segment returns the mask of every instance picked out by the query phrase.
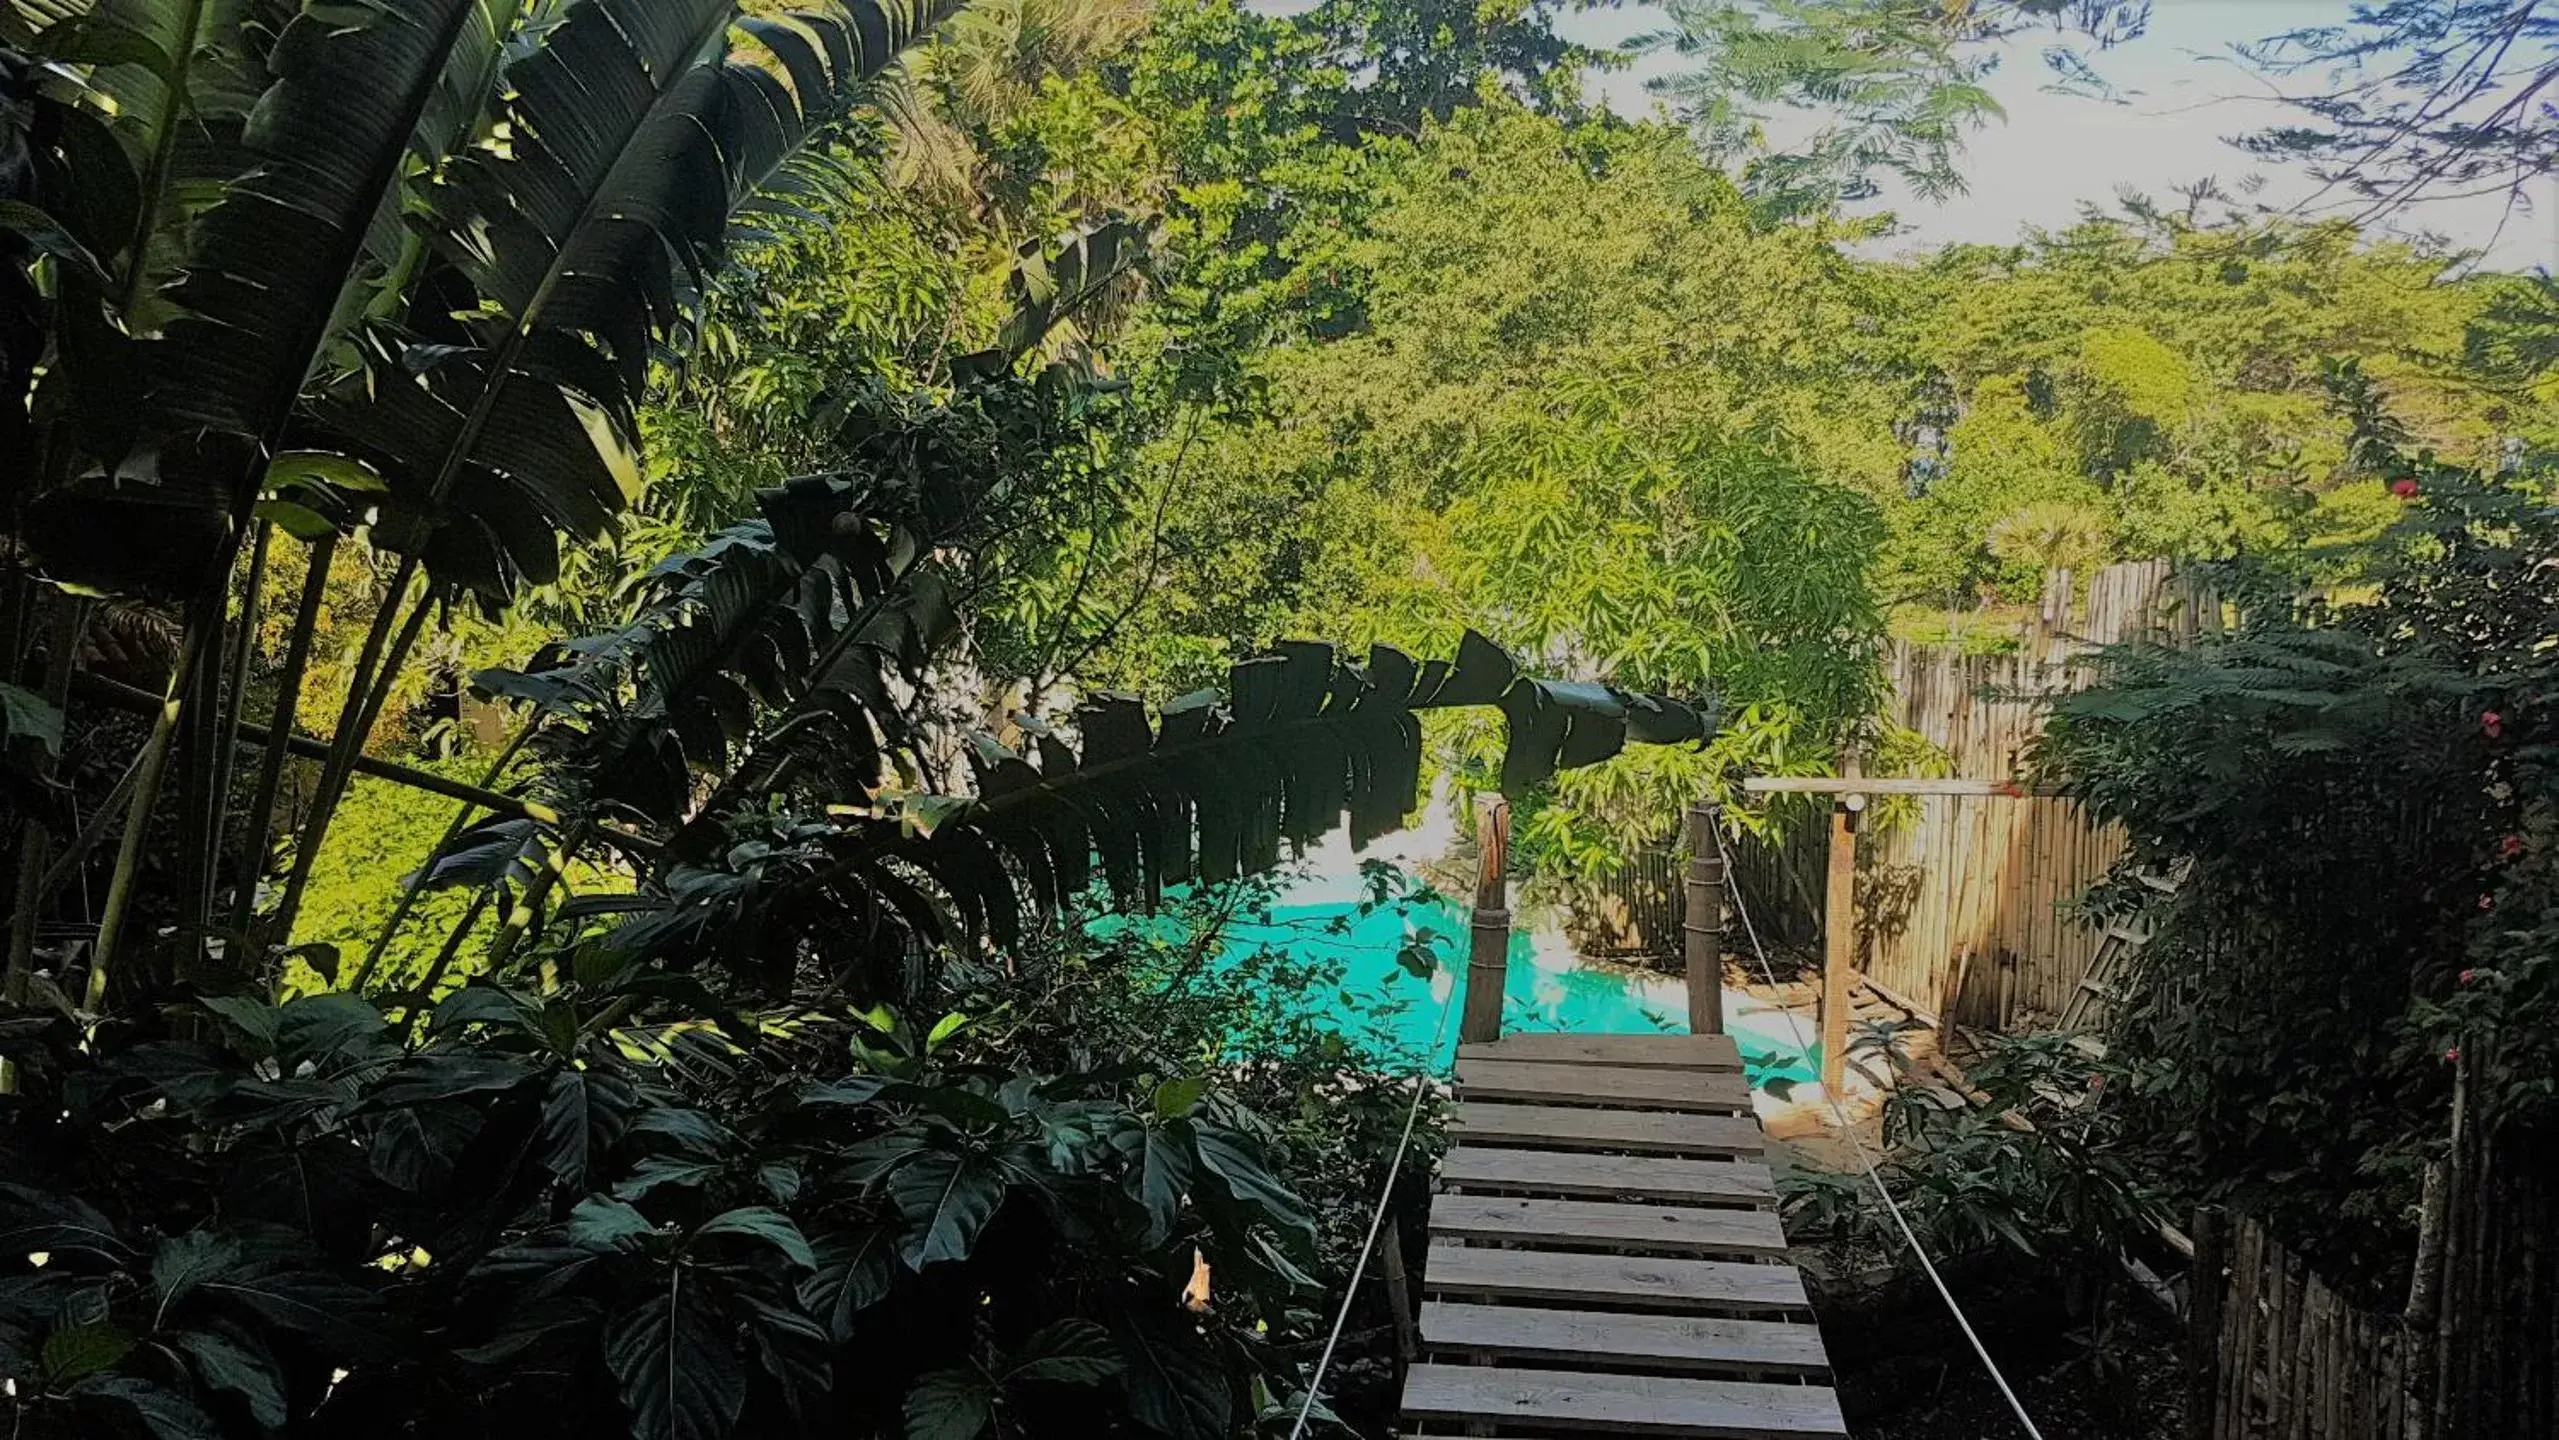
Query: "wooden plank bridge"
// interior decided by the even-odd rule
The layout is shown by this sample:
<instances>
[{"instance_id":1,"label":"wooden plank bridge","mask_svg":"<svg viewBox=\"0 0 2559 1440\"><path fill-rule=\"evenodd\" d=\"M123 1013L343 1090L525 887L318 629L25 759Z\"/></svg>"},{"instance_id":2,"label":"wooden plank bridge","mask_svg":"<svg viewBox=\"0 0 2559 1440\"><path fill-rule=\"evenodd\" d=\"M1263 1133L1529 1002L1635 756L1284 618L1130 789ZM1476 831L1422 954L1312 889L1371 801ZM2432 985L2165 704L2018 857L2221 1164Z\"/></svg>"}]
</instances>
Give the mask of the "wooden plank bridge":
<instances>
[{"instance_id":1,"label":"wooden plank bridge","mask_svg":"<svg viewBox=\"0 0 2559 1440\"><path fill-rule=\"evenodd\" d=\"M1419 1324L1421 1359L1406 1375L1403 1434L1484 1436L1845 1437L1802 1278L1791 1263L1736 1046L1723 1034L1615 1036L1521 1034L1460 1047L1452 1147L1439 1170Z\"/></svg>"}]
</instances>

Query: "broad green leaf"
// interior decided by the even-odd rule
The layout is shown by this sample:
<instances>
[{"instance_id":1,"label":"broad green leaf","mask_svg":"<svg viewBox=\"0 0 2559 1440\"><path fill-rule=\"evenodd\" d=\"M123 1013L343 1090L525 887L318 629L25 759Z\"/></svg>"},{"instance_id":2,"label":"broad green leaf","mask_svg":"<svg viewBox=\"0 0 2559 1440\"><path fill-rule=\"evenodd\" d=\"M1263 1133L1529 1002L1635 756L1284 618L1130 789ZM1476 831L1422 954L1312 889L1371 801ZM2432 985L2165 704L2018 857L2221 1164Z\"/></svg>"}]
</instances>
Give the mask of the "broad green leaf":
<instances>
[{"instance_id":1,"label":"broad green leaf","mask_svg":"<svg viewBox=\"0 0 2559 1440\"><path fill-rule=\"evenodd\" d=\"M180 310L156 356L161 373L155 399L170 409L173 422L262 439L277 433L335 327L350 319L340 300L363 252L364 238L398 182L412 138L476 5L475 0L404 0L366 14L366 24L348 25L318 6L285 24L268 65L274 77L243 130L249 168L192 221L190 261L172 295Z\"/></svg>"},{"instance_id":2,"label":"broad green leaf","mask_svg":"<svg viewBox=\"0 0 2559 1440\"><path fill-rule=\"evenodd\" d=\"M206 1228L163 1239L156 1248L150 1267L158 1311L164 1315L206 1280L226 1274L239 1266L243 1253L238 1239Z\"/></svg>"},{"instance_id":3,"label":"broad green leaf","mask_svg":"<svg viewBox=\"0 0 2559 1440\"><path fill-rule=\"evenodd\" d=\"M275 1007L256 997L232 995L208 995L197 997L197 1003L220 1018L231 1029L253 1043L249 1053L257 1057L274 1053L280 1029L280 1015Z\"/></svg>"},{"instance_id":4,"label":"broad green leaf","mask_svg":"<svg viewBox=\"0 0 2559 1440\"><path fill-rule=\"evenodd\" d=\"M201 1293L247 1310L267 1324L321 1342L341 1354L374 1354L381 1349L381 1307L373 1293L335 1276L305 1271L276 1270L261 1274L209 1276L198 1282Z\"/></svg>"},{"instance_id":5,"label":"broad green leaf","mask_svg":"<svg viewBox=\"0 0 2559 1440\"><path fill-rule=\"evenodd\" d=\"M13 232L26 241L32 249L82 273L101 285L110 283L105 270L96 257L66 227L34 205L14 199L0 201L0 228Z\"/></svg>"},{"instance_id":6,"label":"broad green leaf","mask_svg":"<svg viewBox=\"0 0 2559 1440\"><path fill-rule=\"evenodd\" d=\"M938 1048L941 1044L970 1023L970 1017L962 1013L955 1012L944 1016L933 1026L926 1038L926 1048L928 1053Z\"/></svg>"},{"instance_id":7,"label":"broad green leaf","mask_svg":"<svg viewBox=\"0 0 2559 1440\"><path fill-rule=\"evenodd\" d=\"M191 1330L178 1334L171 1343L189 1359L199 1379L207 1388L233 1395L244 1403L256 1423L269 1430L283 1429L288 1417L282 1374L273 1357L252 1350L232 1337L215 1331Z\"/></svg>"},{"instance_id":8,"label":"broad green leaf","mask_svg":"<svg viewBox=\"0 0 2559 1440\"><path fill-rule=\"evenodd\" d=\"M763 1162L756 1167L757 1181L776 1205L787 1205L797 1198L803 1184L803 1176L798 1166L792 1162L776 1160Z\"/></svg>"},{"instance_id":9,"label":"broad green leaf","mask_svg":"<svg viewBox=\"0 0 2559 1440\"><path fill-rule=\"evenodd\" d=\"M503 987L483 981L476 981L436 1001L431 1014L436 1033L445 1037L457 1036L468 1024L487 1024L507 1029L519 1028L525 1024L523 1002Z\"/></svg>"},{"instance_id":10,"label":"broad green leaf","mask_svg":"<svg viewBox=\"0 0 2559 1440\"><path fill-rule=\"evenodd\" d=\"M1133 1415L1142 1424L1171 1440L1227 1440L1233 1423L1233 1401L1224 1367L1190 1315L1173 1309L1168 1301L1164 1309L1126 1313L1110 1327L1126 1366L1119 1376Z\"/></svg>"},{"instance_id":11,"label":"broad green leaf","mask_svg":"<svg viewBox=\"0 0 2559 1440\"><path fill-rule=\"evenodd\" d=\"M15 684L0 681L0 739L11 741L26 739L35 741L46 753L59 756L62 745L62 715L39 695Z\"/></svg>"},{"instance_id":12,"label":"broad green leaf","mask_svg":"<svg viewBox=\"0 0 2559 1440\"><path fill-rule=\"evenodd\" d=\"M996 1393L981 1374L969 1369L949 1369L928 1373L915 1380L904 1401L905 1440L975 1440L993 1421Z\"/></svg>"},{"instance_id":13,"label":"broad green leaf","mask_svg":"<svg viewBox=\"0 0 2559 1440\"><path fill-rule=\"evenodd\" d=\"M105 1321L64 1326L51 1331L43 1344L41 1358L46 1378L54 1385L65 1386L115 1366L134 1346L134 1338L117 1325Z\"/></svg>"},{"instance_id":14,"label":"broad green leaf","mask_svg":"<svg viewBox=\"0 0 2559 1440\"><path fill-rule=\"evenodd\" d=\"M802 1270L815 1269L816 1260L798 1226L787 1216L769 1207L753 1206L730 1210L707 1222L694 1232L694 1240L718 1236L733 1236L757 1242L777 1250L796 1267Z\"/></svg>"},{"instance_id":15,"label":"broad green leaf","mask_svg":"<svg viewBox=\"0 0 2559 1440\"><path fill-rule=\"evenodd\" d=\"M327 1062L351 1050L369 1049L383 1034L387 1023L372 1005L357 995L334 992L295 998L280 1008L277 1025L277 1056L289 1068L303 1061Z\"/></svg>"},{"instance_id":16,"label":"broad green leaf","mask_svg":"<svg viewBox=\"0 0 2559 1440\"><path fill-rule=\"evenodd\" d=\"M565 1229L565 1237L572 1246L593 1251L633 1251L654 1234L654 1228L636 1208L622 1201L590 1195L573 1208Z\"/></svg>"},{"instance_id":17,"label":"broad green leaf","mask_svg":"<svg viewBox=\"0 0 2559 1440\"><path fill-rule=\"evenodd\" d=\"M1187 1140L1170 1129L1150 1126L1143 1129L1137 1154L1129 1176L1133 1194L1145 1208L1149 1220L1147 1246L1161 1244L1178 1218L1183 1200L1194 1179L1193 1151Z\"/></svg>"},{"instance_id":18,"label":"broad green leaf","mask_svg":"<svg viewBox=\"0 0 2559 1440\"><path fill-rule=\"evenodd\" d=\"M90 1253L121 1265L132 1253L109 1219L79 1195L0 1181L0 1254L22 1255L37 1251Z\"/></svg>"},{"instance_id":19,"label":"broad green leaf","mask_svg":"<svg viewBox=\"0 0 2559 1440\"><path fill-rule=\"evenodd\" d=\"M510 1089L530 1081L537 1072L518 1061L506 1057L441 1051L411 1056L384 1073L380 1083L368 1092L361 1108L368 1111L431 1103L467 1095Z\"/></svg>"},{"instance_id":20,"label":"broad green leaf","mask_svg":"<svg viewBox=\"0 0 2559 1440\"><path fill-rule=\"evenodd\" d=\"M555 1073L546 1089L541 1125L541 1137L544 1163L554 1176L573 1190L585 1189L590 1152L594 1142L595 1124L586 1076L574 1068L564 1067ZM616 1194L625 1193L617 1185Z\"/></svg>"},{"instance_id":21,"label":"broad green leaf","mask_svg":"<svg viewBox=\"0 0 2559 1440\"><path fill-rule=\"evenodd\" d=\"M705 1157L722 1155L738 1144L735 1134L702 1111L676 1106L657 1106L644 1111L631 1123L634 1132L671 1140L683 1153Z\"/></svg>"},{"instance_id":22,"label":"broad green leaf","mask_svg":"<svg viewBox=\"0 0 2559 1440\"><path fill-rule=\"evenodd\" d=\"M316 542L336 532L337 526L329 518L299 502L279 499L259 502L254 508L255 518L274 524L298 540L308 543Z\"/></svg>"},{"instance_id":23,"label":"broad green leaf","mask_svg":"<svg viewBox=\"0 0 2559 1440\"><path fill-rule=\"evenodd\" d=\"M1005 1191L1003 1171L984 1157L927 1149L889 1173L887 1191L909 1226L900 1246L900 1255L909 1268L918 1270L937 1261L967 1259L977 1238L1001 1206Z\"/></svg>"},{"instance_id":24,"label":"broad green leaf","mask_svg":"<svg viewBox=\"0 0 2559 1440\"><path fill-rule=\"evenodd\" d=\"M1188 1115L1196 1108L1208 1087L1208 1079L1204 1075L1166 1080L1157 1086L1152 1097L1154 1110L1159 1118L1170 1119Z\"/></svg>"},{"instance_id":25,"label":"broad green leaf","mask_svg":"<svg viewBox=\"0 0 2559 1440\"><path fill-rule=\"evenodd\" d=\"M897 1231L884 1224L858 1229L851 1238L831 1240L820 1245L817 1271L799 1281L799 1296L803 1305L823 1322L832 1341L839 1345L850 1342L856 1317L889 1293L897 1271Z\"/></svg>"},{"instance_id":26,"label":"broad green leaf","mask_svg":"<svg viewBox=\"0 0 2559 1440\"><path fill-rule=\"evenodd\" d=\"M121 1416L153 1440L223 1440L221 1430L188 1395L135 1375L113 1373L95 1375L72 1387L70 1394L86 1408L93 1406Z\"/></svg>"},{"instance_id":27,"label":"broad green leaf","mask_svg":"<svg viewBox=\"0 0 2559 1440\"><path fill-rule=\"evenodd\" d=\"M652 1295L608 1327L604 1338L607 1362L617 1380L637 1440L729 1440L745 1400L745 1376L734 1348L735 1325L718 1306L707 1282L686 1267L675 1267Z\"/></svg>"},{"instance_id":28,"label":"broad green leaf","mask_svg":"<svg viewBox=\"0 0 2559 1440\"><path fill-rule=\"evenodd\" d=\"M626 1200L638 1199L662 1187L695 1188L709 1183L728 1169L728 1161L717 1159L702 1159L679 1156L652 1156L642 1159L628 1176L613 1183L613 1195Z\"/></svg>"},{"instance_id":29,"label":"broad green leaf","mask_svg":"<svg viewBox=\"0 0 2559 1440\"><path fill-rule=\"evenodd\" d=\"M1030 1335L1011 1353L1006 1383L1096 1384L1124 1368L1105 1327L1088 1319L1068 1318L1055 1321Z\"/></svg>"},{"instance_id":30,"label":"broad green leaf","mask_svg":"<svg viewBox=\"0 0 2559 1440\"><path fill-rule=\"evenodd\" d=\"M1282 1229L1299 1232L1311 1238L1315 1227L1301 1200L1261 1164L1246 1147L1245 1137L1219 1126L1202 1124L1196 1128L1197 1156L1202 1167L1222 1180L1231 1198L1258 1209L1268 1223Z\"/></svg>"},{"instance_id":31,"label":"broad green leaf","mask_svg":"<svg viewBox=\"0 0 2559 1440\"><path fill-rule=\"evenodd\" d=\"M389 485L377 471L356 458L325 451L300 450L281 452L269 464L266 477L270 493L279 493L297 487L312 487L343 494L371 494L385 491Z\"/></svg>"}]
</instances>

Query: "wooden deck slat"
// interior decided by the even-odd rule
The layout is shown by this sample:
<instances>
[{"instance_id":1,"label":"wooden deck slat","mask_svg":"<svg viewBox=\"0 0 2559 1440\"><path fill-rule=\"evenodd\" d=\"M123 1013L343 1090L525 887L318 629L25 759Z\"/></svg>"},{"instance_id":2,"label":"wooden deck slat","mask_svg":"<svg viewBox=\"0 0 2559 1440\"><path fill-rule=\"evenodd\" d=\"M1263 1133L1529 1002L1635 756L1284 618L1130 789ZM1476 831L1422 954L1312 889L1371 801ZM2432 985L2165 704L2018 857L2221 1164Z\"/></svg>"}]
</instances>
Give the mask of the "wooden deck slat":
<instances>
[{"instance_id":1,"label":"wooden deck slat","mask_svg":"<svg viewBox=\"0 0 2559 1440\"><path fill-rule=\"evenodd\" d=\"M1847 1434L1833 1391L1820 1387L1711 1380L1594 1374L1424 1364L1409 1372L1403 1397L1406 1418L1583 1431L1710 1440L1763 1440Z\"/></svg>"},{"instance_id":2,"label":"wooden deck slat","mask_svg":"<svg viewBox=\"0 0 2559 1440\"><path fill-rule=\"evenodd\" d=\"M1791 1266L1708 1260L1662 1259L1434 1245L1429 1252L1423 1291L1432 1296L1474 1296L1705 1313L1739 1314L1809 1308L1800 1274Z\"/></svg>"},{"instance_id":3,"label":"wooden deck slat","mask_svg":"<svg viewBox=\"0 0 2559 1440\"><path fill-rule=\"evenodd\" d=\"M1739 1072L1743 1067L1733 1038L1721 1035L1609 1035L1529 1033L1511 1035L1492 1042L1461 1045L1458 1058L1556 1062Z\"/></svg>"},{"instance_id":4,"label":"wooden deck slat","mask_svg":"<svg viewBox=\"0 0 2559 1440\"><path fill-rule=\"evenodd\" d=\"M1452 1115L1452 1130L1459 1144L1511 1144L1563 1150L1604 1151L1693 1156L1757 1156L1763 1151L1763 1137L1755 1120L1750 1117L1629 1112L1490 1103L1462 1099Z\"/></svg>"},{"instance_id":5,"label":"wooden deck slat","mask_svg":"<svg viewBox=\"0 0 2559 1440\"><path fill-rule=\"evenodd\" d=\"M1773 1178L1766 1165L1750 1160L1615 1156L1523 1149L1461 1147L1448 1152L1440 1162L1440 1183L1468 1190L1599 1198L1621 1198L1683 1204L1773 1207L1776 1198Z\"/></svg>"},{"instance_id":6,"label":"wooden deck slat","mask_svg":"<svg viewBox=\"0 0 2559 1440\"><path fill-rule=\"evenodd\" d=\"M1620 1248L1635 1252L1745 1258L1785 1256L1788 1241L1774 1212L1748 1209L1704 1209L1638 1204L1454 1194L1437 1197L1430 1210L1431 1235L1468 1241Z\"/></svg>"},{"instance_id":7,"label":"wooden deck slat","mask_svg":"<svg viewBox=\"0 0 2559 1440\"><path fill-rule=\"evenodd\" d=\"M1502 1059L1461 1059L1456 1070L1461 1094L1464 1098L1564 1105L1615 1105L1631 1110L1668 1110L1705 1113L1741 1114L1751 1111L1751 1090L1739 1072Z\"/></svg>"},{"instance_id":8,"label":"wooden deck slat","mask_svg":"<svg viewBox=\"0 0 2559 1440\"><path fill-rule=\"evenodd\" d=\"M1440 1163L1418 1326L1423 1362L1408 1370L1403 1407L1405 1430L1492 1436L1845 1437L1836 1396L1820 1382L1829 1368L1801 1273L1788 1263L1773 1181L1736 1046L1728 1036L1526 1034L1460 1047L1450 1149Z\"/></svg>"},{"instance_id":9,"label":"wooden deck slat","mask_svg":"<svg viewBox=\"0 0 2559 1440\"><path fill-rule=\"evenodd\" d=\"M1594 1364L1626 1362L1651 1368L1720 1373L1815 1376L1827 1373L1828 1364L1818 1330L1810 1324L1763 1320L1602 1313L1432 1301L1422 1307L1420 1326L1423 1344L1434 1355L1457 1355L1503 1361Z\"/></svg>"}]
</instances>

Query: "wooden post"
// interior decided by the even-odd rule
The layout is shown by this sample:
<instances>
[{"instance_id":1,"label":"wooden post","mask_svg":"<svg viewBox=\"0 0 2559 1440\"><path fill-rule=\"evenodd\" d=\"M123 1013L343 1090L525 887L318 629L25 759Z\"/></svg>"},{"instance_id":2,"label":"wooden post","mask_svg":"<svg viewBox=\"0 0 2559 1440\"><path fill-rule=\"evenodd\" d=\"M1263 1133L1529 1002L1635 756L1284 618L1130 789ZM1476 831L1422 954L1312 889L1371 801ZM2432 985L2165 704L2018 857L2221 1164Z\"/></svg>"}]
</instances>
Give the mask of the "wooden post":
<instances>
[{"instance_id":1,"label":"wooden post","mask_svg":"<svg viewBox=\"0 0 2559 1440\"><path fill-rule=\"evenodd\" d=\"M1506 799L1498 796L1479 797L1476 810L1479 857L1478 881L1471 926L1469 965L1459 1033L1462 1043L1487 1043L1499 1039L1507 971L1510 919L1507 903L1507 856L1511 821Z\"/></svg>"},{"instance_id":2,"label":"wooden post","mask_svg":"<svg viewBox=\"0 0 2559 1440\"><path fill-rule=\"evenodd\" d=\"M1721 987L1726 873L1716 831L1717 818L1713 804L1701 801L1687 810L1686 821L1690 857L1683 895L1683 942L1689 1028L1692 1034L1721 1034L1726 1032Z\"/></svg>"},{"instance_id":3,"label":"wooden post","mask_svg":"<svg viewBox=\"0 0 2559 1440\"><path fill-rule=\"evenodd\" d=\"M2195 1213L2193 1235L2194 1253L2189 1271L2187 1309L2187 1380L2185 1406L2185 1440L2214 1440L2221 1384L2220 1363L2227 1240L2223 1212L2208 1207Z\"/></svg>"},{"instance_id":4,"label":"wooden post","mask_svg":"<svg viewBox=\"0 0 2559 1440\"><path fill-rule=\"evenodd\" d=\"M1836 1099L1841 1095L1850 1001L1849 975L1853 959L1855 930L1854 891L1856 811L1845 796L1833 805L1831 816L1824 926L1824 969L1820 1011L1822 1058L1820 1078L1826 1094Z\"/></svg>"},{"instance_id":5,"label":"wooden post","mask_svg":"<svg viewBox=\"0 0 2559 1440\"><path fill-rule=\"evenodd\" d=\"M1401 1226L1390 1219L1380 1236L1382 1269L1396 1333L1399 1381L1402 1367L1408 1367L1420 1356L1417 1318L1411 1299L1411 1287L1404 1257Z\"/></svg>"}]
</instances>

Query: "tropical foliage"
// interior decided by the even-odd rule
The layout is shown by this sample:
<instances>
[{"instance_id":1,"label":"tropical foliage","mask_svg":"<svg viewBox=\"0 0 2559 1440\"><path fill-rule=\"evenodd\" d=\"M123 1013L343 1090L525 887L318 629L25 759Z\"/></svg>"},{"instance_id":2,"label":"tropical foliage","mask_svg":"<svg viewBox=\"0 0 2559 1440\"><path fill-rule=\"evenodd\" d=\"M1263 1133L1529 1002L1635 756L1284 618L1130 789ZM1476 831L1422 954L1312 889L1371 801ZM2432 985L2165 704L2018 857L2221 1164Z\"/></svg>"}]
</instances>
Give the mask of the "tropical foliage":
<instances>
[{"instance_id":1,"label":"tropical foliage","mask_svg":"<svg viewBox=\"0 0 2559 1440\"><path fill-rule=\"evenodd\" d=\"M2549 657L2551 513L2528 479L2490 477L2409 446L2367 376L2342 368L2331 377L2356 425L2355 462L2392 486L2404 513L2379 542L2377 593L2345 603L2295 599L2284 586L2244 587L2240 628L2191 649L2110 652L2097 687L2059 702L2042 759L2097 814L2127 825L2137 866L2191 856L2194 877L2144 955L2154 1000L2129 1022L2138 1052L2156 1062L2137 1098L2150 1126L2221 1193L2277 1218L2365 1275L2393 1276L2409 1254L2406 1230L2422 1163L2441 1148L2454 1059L2470 1054L2481 1081L2467 1103L2481 1124L2534 1126L2551 1116L2552 993L2546 955Z\"/></svg>"},{"instance_id":2,"label":"tropical foliage","mask_svg":"<svg viewBox=\"0 0 2559 1440\"><path fill-rule=\"evenodd\" d=\"M2115 683L2058 729L2053 764L2154 850L2215 855L2186 954L2264 941L2257 966L2206 972L2222 1020L2315 1000L2310 957L2351 952L2378 1008L2303 1041L2286 1075L2224 1036L2158 1038L2192 1073L2122 1072L2155 1118L2208 1107L2213 1123L2138 1137L2307 1209L2379 1175L2341 1246L2384 1230L2418 1152L2407 1109L2312 1115L2301 1076L2436 1099L2441 1049L2488 1054L2498 1114L2547 1101L2532 863L2538 515L2520 488L2559 436L2548 281L2471 275L2431 248L2141 202L2060 233L1887 263L1841 206L1885 179L1943 189L1986 104L1982 44L2051 20L2104 43L2139 28L2141 5L1818 0L1679 6L1677 116L1636 122L1593 106L1557 4L1331 0L1290 15L1225 0L419 0L18 0L0 19L0 705L10 942L0 1026L0 1398L20 1436L1242 1434L1340 1415L1376 1430L1390 1366L1352 1357L1305 1394L1406 1112L1408 1054L1288 1002L1347 989L1338 966L1235 939L1299 847L1404 827L1435 782L1518 797L1524 861L1544 875L1602 874L1742 768L1812 770L1872 725L1881 641L1922 613L2027 599L2046 568L2175 551L2337 589L2308 610L2273 603L2203 659L2118 656ZM2110 1170L2127 1135L2049 1092L2079 1062L2048 1045L1984 1072L2046 1137L2024 1166L1972 1112L1900 1113L1903 1174L1948 1238L2082 1248L2151 1198ZM2435 777L2409 825L2279 878L2248 847L2322 802L2381 818L2392 764ZM2437 35L2413 2L2292 43L2351 59L2361 30L2493 39L2468 5ZM1804 156L1768 150L1748 111L1849 100ZM2303 897L2395 863L2409 884L2356 890L2347 934ZM2474 179L2528 162L2537 121L2512 116ZM1447 979L1417 919L1397 956L1418 978ZM1377 870L1363 912L1424 902ZM2280 1144L2233 1117L2252 1103L2289 1117ZM1376 1293L1349 1296L1354 1337L1383 1326ZM2387 189L2402 154L2344 158Z\"/></svg>"}]
</instances>

